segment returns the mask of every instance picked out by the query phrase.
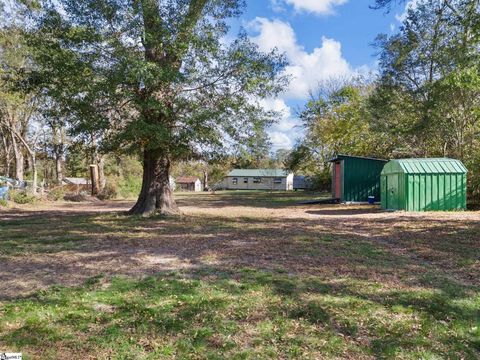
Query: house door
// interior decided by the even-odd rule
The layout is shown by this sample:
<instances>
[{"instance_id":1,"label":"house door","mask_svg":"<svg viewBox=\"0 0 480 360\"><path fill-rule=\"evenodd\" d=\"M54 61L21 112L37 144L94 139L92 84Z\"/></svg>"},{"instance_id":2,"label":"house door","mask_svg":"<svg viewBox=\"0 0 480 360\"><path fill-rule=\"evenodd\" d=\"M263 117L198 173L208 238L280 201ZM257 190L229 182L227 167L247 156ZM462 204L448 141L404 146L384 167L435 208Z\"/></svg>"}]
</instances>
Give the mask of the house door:
<instances>
[{"instance_id":1,"label":"house door","mask_svg":"<svg viewBox=\"0 0 480 360\"><path fill-rule=\"evenodd\" d=\"M340 160L339 162L335 162L334 179L334 197L338 199L342 199L342 168Z\"/></svg>"}]
</instances>

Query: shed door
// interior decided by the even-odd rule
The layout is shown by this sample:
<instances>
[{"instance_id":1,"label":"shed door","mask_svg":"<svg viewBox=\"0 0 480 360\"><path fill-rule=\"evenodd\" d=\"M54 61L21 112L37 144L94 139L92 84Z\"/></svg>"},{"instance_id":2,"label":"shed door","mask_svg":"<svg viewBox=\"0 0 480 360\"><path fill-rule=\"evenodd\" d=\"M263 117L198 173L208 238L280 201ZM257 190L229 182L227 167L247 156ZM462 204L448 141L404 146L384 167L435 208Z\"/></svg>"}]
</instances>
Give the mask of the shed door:
<instances>
[{"instance_id":1,"label":"shed door","mask_svg":"<svg viewBox=\"0 0 480 360\"><path fill-rule=\"evenodd\" d=\"M398 179L398 175L390 175L387 179L387 208L390 209L398 209L399 207L399 198Z\"/></svg>"},{"instance_id":2,"label":"shed door","mask_svg":"<svg viewBox=\"0 0 480 360\"><path fill-rule=\"evenodd\" d=\"M341 188L342 180L341 182L342 177L342 173L341 168L342 170L341 162L335 162L335 166L334 177L335 175L334 182L334 197L340 199L342 198L342 193Z\"/></svg>"}]
</instances>

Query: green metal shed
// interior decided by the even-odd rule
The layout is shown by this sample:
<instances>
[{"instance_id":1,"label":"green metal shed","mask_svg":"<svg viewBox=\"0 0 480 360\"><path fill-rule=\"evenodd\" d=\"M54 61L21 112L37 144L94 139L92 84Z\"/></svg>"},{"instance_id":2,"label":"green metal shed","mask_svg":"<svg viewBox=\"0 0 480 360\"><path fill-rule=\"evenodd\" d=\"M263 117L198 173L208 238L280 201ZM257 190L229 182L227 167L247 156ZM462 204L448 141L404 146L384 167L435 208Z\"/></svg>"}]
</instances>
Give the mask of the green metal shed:
<instances>
[{"instance_id":1,"label":"green metal shed","mask_svg":"<svg viewBox=\"0 0 480 360\"><path fill-rule=\"evenodd\" d=\"M373 158L344 155L339 154L335 158L329 161L333 164L332 175L332 197L338 199L343 202L367 202L369 196L374 196L377 202L380 200L380 177L383 167L388 161L386 160Z\"/></svg>"},{"instance_id":2,"label":"green metal shed","mask_svg":"<svg viewBox=\"0 0 480 360\"><path fill-rule=\"evenodd\" d=\"M429 159L402 159L392 160L385 165L381 177L381 203L383 209L414 211L441 211L462 210L466 209L467 177L467 168L458 160L443 158L431 158Z\"/></svg>"}]
</instances>

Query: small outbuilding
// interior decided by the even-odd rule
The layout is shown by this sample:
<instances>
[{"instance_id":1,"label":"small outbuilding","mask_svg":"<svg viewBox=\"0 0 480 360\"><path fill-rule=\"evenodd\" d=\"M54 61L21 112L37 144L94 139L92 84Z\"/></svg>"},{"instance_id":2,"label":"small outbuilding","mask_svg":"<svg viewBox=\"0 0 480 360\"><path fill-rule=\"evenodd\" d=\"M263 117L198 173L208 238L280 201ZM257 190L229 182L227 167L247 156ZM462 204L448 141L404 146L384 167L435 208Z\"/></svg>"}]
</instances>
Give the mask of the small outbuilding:
<instances>
[{"instance_id":1,"label":"small outbuilding","mask_svg":"<svg viewBox=\"0 0 480 360\"><path fill-rule=\"evenodd\" d=\"M198 192L202 190L202 185L200 180L198 177L190 176L186 176L184 177L180 177L176 179L176 186L182 191L189 191Z\"/></svg>"},{"instance_id":2,"label":"small outbuilding","mask_svg":"<svg viewBox=\"0 0 480 360\"><path fill-rule=\"evenodd\" d=\"M428 159L402 159L392 160L385 165L381 177L381 201L383 209L414 211L443 211L462 210L466 209L467 179L467 168L458 160L443 158L430 158Z\"/></svg>"},{"instance_id":3,"label":"small outbuilding","mask_svg":"<svg viewBox=\"0 0 480 360\"><path fill-rule=\"evenodd\" d=\"M77 177L64 177L61 182L62 186L65 186L65 190L68 192L75 192L86 191L90 192L91 190L91 183L89 179Z\"/></svg>"},{"instance_id":4,"label":"small outbuilding","mask_svg":"<svg viewBox=\"0 0 480 360\"><path fill-rule=\"evenodd\" d=\"M295 191L298 190L311 190L313 187L313 180L311 177L302 175L294 175L293 180L293 188Z\"/></svg>"},{"instance_id":5,"label":"small outbuilding","mask_svg":"<svg viewBox=\"0 0 480 360\"><path fill-rule=\"evenodd\" d=\"M62 181L62 185L79 185L77 186L85 185L89 185L90 183L90 181L89 180L85 178L73 177L64 177Z\"/></svg>"},{"instance_id":6,"label":"small outbuilding","mask_svg":"<svg viewBox=\"0 0 480 360\"><path fill-rule=\"evenodd\" d=\"M286 191L293 190L293 180L294 176L293 174L281 169L235 169L230 171L223 181L223 187L228 190L277 190Z\"/></svg>"},{"instance_id":7,"label":"small outbuilding","mask_svg":"<svg viewBox=\"0 0 480 360\"><path fill-rule=\"evenodd\" d=\"M365 157L343 155L339 155L329 161L333 164L332 175L332 197L338 199L342 202L367 202L370 196L374 197L376 201L380 201L380 176L384 165L388 162L387 160Z\"/></svg>"}]
</instances>

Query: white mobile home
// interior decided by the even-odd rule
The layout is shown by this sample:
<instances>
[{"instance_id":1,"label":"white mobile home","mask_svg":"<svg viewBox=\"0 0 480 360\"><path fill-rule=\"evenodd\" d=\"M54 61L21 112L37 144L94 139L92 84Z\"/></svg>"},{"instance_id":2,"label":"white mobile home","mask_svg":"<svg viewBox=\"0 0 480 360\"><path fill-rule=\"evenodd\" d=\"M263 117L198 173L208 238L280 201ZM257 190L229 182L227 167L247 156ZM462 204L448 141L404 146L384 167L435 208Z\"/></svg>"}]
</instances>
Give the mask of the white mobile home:
<instances>
[{"instance_id":1,"label":"white mobile home","mask_svg":"<svg viewBox=\"0 0 480 360\"><path fill-rule=\"evenodd\" d=\"M224 178L223 185L224 188L230 190L281 190L285 191L289 190L293 190L293 173L289 173L281 169L234 169Z\"/></svg>"}]
</instances>

